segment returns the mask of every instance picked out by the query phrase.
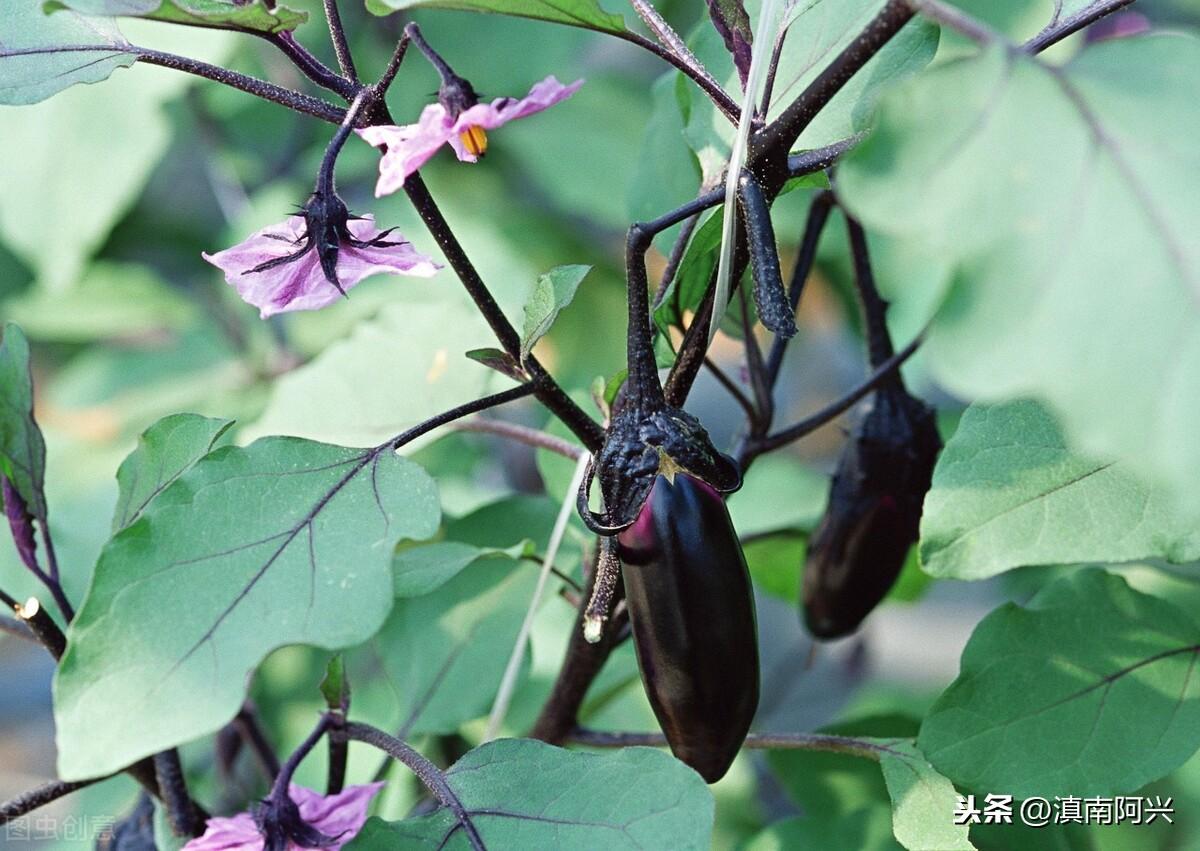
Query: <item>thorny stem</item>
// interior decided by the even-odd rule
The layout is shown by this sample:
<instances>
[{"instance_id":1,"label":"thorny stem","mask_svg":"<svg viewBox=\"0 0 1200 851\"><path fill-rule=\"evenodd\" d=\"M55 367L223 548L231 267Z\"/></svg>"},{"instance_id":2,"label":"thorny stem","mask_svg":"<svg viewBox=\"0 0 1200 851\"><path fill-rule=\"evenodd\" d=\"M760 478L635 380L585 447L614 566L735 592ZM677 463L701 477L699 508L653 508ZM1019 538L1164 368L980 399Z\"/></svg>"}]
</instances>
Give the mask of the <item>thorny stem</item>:
<instances>
[{"instance_id":1,"label":"thorny stem","mask_svg":"<svg viewBox=\"0 0 1200 851\"><path fill-rule=\"evenodd\" d=\"M576 461L583 453L582 449L567 441L542 431L518 424L494 419L474 418L460 422L455 425L456 430L496 435L536 448L544 449Z\"/></svg>"},{"instance_id":2,"label":"thorny stem","mask_svg":"<svg viewBox=\"0 0 1200 851\"><path fill-rule=\"evenodd\" d=\"M862 382L838 400L783 430L757 441L752 441L747 444L740 461L743 470L754 457L773 450L787 443L805 436L840 415L882 383L890 379L895 371L918 349L923 337L918 336L904 348L880 365Z\"/></svg>"},{"instance_id":3,"label":"thorny stem","mask_svg":"<svg viewBox=\"0 0 1200 851\"><path fill-rule=\"evenodd\" d=\"M347 722L343 732L348 739L365 743L385 752L409 768L441 804L449 809L456 818L458 825L465 833L472 848L476 851L486 851L483 841L463 804L449 784L443 772L434 764L406 743L372 726L357 722Z\"/></svg>"},{"instance_id":4,"label":"thorny stem","mask_svg":"<svg viewBox=\"0 0 1200 851\"><path fill-rule=\"evenodd\" d=\"M752 420L758 416L753 403L724 371L707 356L704 361L704 365L718 382L734 399L743 410L747 417Z\"/></svg>"},{"instance_id":5,"label":"thorny stem","mask_svg":"<svg viewBox=\"0 0 1200 851\"><path fill-rule=\"evenodd\" d=\"M817 194L811 203L801 244L788 289L788 294L793 314L797 311L805 285L814 265L820 238L834 204L834 197L831 191L826 190ZM766 362L767 381L772 388L777 380L789 339L776 337Z\"/></svg>"},{"instance_id":6,"label":"thorny stem","mask_svg":"<svg viewBox=\"0 0 1200 851\"><path fill-rule=\"evenodd\" d=\"M190 58L150 49L131 45L118 50L135 56L137 60L206 78L334 124L340 124L344 116L344 110L327 101L291 90L269 82ZM94 46L85 48L94 52Z\"/></svg>"},{"instance_id":7,"label":"thorny stem","mask_svg":"<svg viewBox=\"0 0 1200 851\"><path fill-rule=\"evenodd\" d=\"M379 81L374 85L380 100L390 87L404 60L411 39L406 31L399 39L387 66Z\"/></svg>"},{"instance_id":8,"label":"thorny stem","mask_svg":"<svg viewBox=\"0 0 1200 851\"><path fill-rule=\"evenodd\" d=\"M1120 9L1132 4L1135 0L1099 0L1061 21L1053 21L1042 31L1023 45L1023 49L1032 53L1041 52L1054 44Z\"/></svg>"},{"instance_id":9,"label":"thorny stem","mask_svg":"<svg viewBox=\"0 0 1200 851\"><path fill-rule=\"evenodd\" d=\"M314 728L306 738L286 760L276 776L270 793L272 800L280 801L289 796L289 788L292 779L300 763L304 760L330 728L332 723L328 714L323 714L318 721Z\"/></svg>"},{"instance_id":10,"label":"thorny stem","mask_svg":"<svg viewBox=\"0 0 1200 851\"><path fill-rule=\"evenodd\" d=\"M699 86L732 124L737 125L740 115L740 108L730 95L706 72L690 66L686 61L669 50L637 33L630 31L623 31L610 34L643 48L661 58L677 69Z\"/></svg>"},{"instance_id":11,"label":"thorny stem","mask_svg":"<svg viewBox=\"0 0 1200 851\"><path fill-rule=\"evenodd\" d=\"M76 791L106 780L113 775L80 781L66 781L56 780L48 782L0 805L0 825L5 825L35 810Z\"/></svg>"},{"instance_id":12,"label":"thorny stem","mask_svg":"<svg viewBox=\"0 0 1200 851\"><path fill-rule=\"evenodd\" d=\"M441 56L428 43L424 38L418 25L410 22L404 29L404 36L408 37L418 48L437 72L443 83L453 84L460 79Z\"/></svg>"},{"instance_id":13,"label":"thorny stem","mask_svg":"<svg viewBox=\"0 0 1200 851\"><path fill-rule=\"evenodd\" d=\"M853 260L856 288L862 310L870 364L875 369L889 360L896 353L886 324L887 302L882 298L877 289L870 261L865 232L859 222L847 215L846 219L851 253Z\"/></svg>"},{"instance_id":14,"label":"thorny stem","mask_svg":"<svg viewBox=\"0 0 1200 851\"><path fill-rule=\"evenodd\" d=\"M189 795L177 750L172 749L154 755L153 760L155 774L172 831L179 837L195 837L204 833L205 819Z\"/></svg>"},{"instance_id":15,"label":"thorny stem","mask_svg":"<svg viewBox=\"0 0 1200 851\"><path fill-rule=\"evenodd\" d=\"M432 430L466 416L534 394L536 388L531 382L463 404L427 420L405 431L385 444L395 450Z\"/></svg>"},{"instance_id":16,"label":"thorny stem","mask_svg":"<svg viewBox=\"0 0 1200 851\"><path fill-rule=\"evenodd\" d=\"M264 39L275 46L310 80L320 86L348 100L353 98L358 88L356 82L339 75L319 60L299 43L292 32L263 34Z\"/></svg>"},{"instance_id":17,"label":"thorny stem","mask_svg":"<svg viewBox=\"0 0 1200 851\"><path fill-rule=\"evenodd\" d=\"M419 174L413 174L405 181L404 190L455 272L507 353L519 360L520 354L520 337L501 310L450 228ZM569 428L590 451L597 451L604 442L604 430L569 398L533 354L524 360L536 397Z\"/></svg>"},{"instance_id":18,"label":"thorny stem","mask_svg":"<svg viewBox=\"0 0 1200 851\"><path fill-rule=\"evenodd\" d=\"M750 162L757 164L768 158L784 155L803 131L832 98L912 17L914 13L907 0L889 0L865 28L809 85L781 114L779 118L752 138L750 148Z\"/></svg>"},{"instance_id":19,"label":"thorny stem","mask_svg":"<svg viewBox=\"0 0 1200 851\"><path fill-rule=\"evenodd\" d=\"M742 746L751 749L785 749L840 753L878 761L883 754L898 752L884 744L851 737L820 734L786 733L750 733ZM633 746L666 747L668 742L662 733L610 732L577 728L568 737L569 742L592 747L626 747Z\"/></svg>"},{"instance_id":20,"label":"thorny stem","mask_svg":"<svg viewBox=\"0 0 1200 851\"><path fill-rule=\"evenodd\" d=\"M277 756L266 737L252 708L247 705L238 713L233 722L239 734L249 747L264 774L272 785L280 770L280 764Z\"/></svg>"},{"instance_id":21,"label":"thorny stem","mask_svg":"<svg viewBox=\"0 0 1200 851\"><path fill-rule=\"evenodd\" d=\"M332 43L342 75L353 84L358 84L359 80L336 0L324 0L324 9Z\"/></svg>"},{"instance_id":22,"label":"thorny stem","mask_svg":"<svg viewBox=\"0 0 1200 851\"><path fill-rule=\"evenodd\" d=\"M3 602L5 606L15 611L20 608L20 603L0 588L0 602Z\"/></svg>"},{"instance_id":23,"label":"thorny stem","mask_svg":"<svg viewBox=\"0 0 1200 851\"><path fill-rule=\"evenodd\" d=\"M369 90L363 89L358 92L346 113L337 131L327 147L319 169L316 190L330 196L334 191L334 173L337 159L347 139L353 130L364 105L370 98Z\"/></svg>"},{"instance_id":24,"label":"thorny stem","mask_svg":"<svg viewBox=\"0 0 1200 851\"><path fill-rule=\"evenodd\" d=\"M31 597L24 605L16 607L16 613L19 618L56 661L60 660L66 649L67 642L64 634L35 596Z\"/></svg>"}]
</instances>

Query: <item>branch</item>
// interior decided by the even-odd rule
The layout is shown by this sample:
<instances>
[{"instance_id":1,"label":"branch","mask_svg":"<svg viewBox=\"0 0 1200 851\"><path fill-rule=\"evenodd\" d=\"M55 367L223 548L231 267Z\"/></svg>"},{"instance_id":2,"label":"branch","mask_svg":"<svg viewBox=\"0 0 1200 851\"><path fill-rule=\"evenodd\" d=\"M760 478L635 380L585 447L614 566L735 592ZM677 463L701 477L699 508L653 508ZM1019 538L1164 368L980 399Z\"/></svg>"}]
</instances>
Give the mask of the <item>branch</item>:
<instances>
[{"instance_id":1,"label":"branch","mask_svg":"<svg viewBox=\"0 0 1200 851\"><path fill-rule=\"evenodd\" d=\"M494 419L473 418L455 424L454 428L460 431L490 434L506 438L532 447L544 449L574 460L584 454L584 450L567 441L542 431L518 424Z\"/></svg>"},{"instance_id":2,"label":"branch","mask_svg":"<svg viewBox=\"0 0 1200 851\"><path fill-rule=\"evenodd\" d=\"M137 60L206 78L292 109L339 125L344 117L344 110L329 102L279 86L275 84L194 59L141 47L131 45L118 50L135 56Z\"/></svg>"},{"instance_id":3,"label":"branch","mask_svg":"<svg viewBox=\"0 0 1200 851\"><path fill-rule=\"evenodd\" d=\"M785 749L840 753L878 761L881 754L894 752L885 745L862 739L836 735L789 733L750 733L742 746L749 749ZM594 747L629 747L634 746L665 747L667 743L665 736L659 733L607 732L576 728L567 739L572 743Z\"/></svg>"},{"instance_id":4,"label":"branch","mask_svg":"<svg viewBox=\"0 0 1200 851\"><path fill-rule=\"evenodd\" d=\"M66 650L66 638L61 629L41 605L39 600L35 597L30 597L26 603L16 608L17 617L27 626L30 632L46 649L57 662Z\"/></svg>"},{"instance_id":5,"label":"branch","mask_svg":"<svg viewBox=\"0 0 1200 851\"><path fill-rule=\"evenodd\" d=\"M503 313L455 236L419 174L413 174L405 182L404 189L433 237L506 352L520 360L520 337ZM590 451L598 450L604 441L604 429L575 404L532 354L524 360L536 397L573 432Z\"/></svg>"},{"instance_id":6,"label":"branch","mask_svg":"<svg viewBox=\"0 0 1200 851\"><path fill-rule=\"evenodd\" d=\"M870 376L840 399L781 431L757 441L748 442L746 449L747 458L751 460L756 456L775 449L785 444L805 436L840 415L886 380L918 349L924 337L920 335L905 347L879 366ZM743 463L743 470L750 461L746 459Z\"/></svg>"},{"instance_id":7,"label":"branch","mask_svg":"<svg viewBox=\"0 0 1200 851\"><path fill-rule=\"evenodd\" d=\"M535 392L535 388L531 382L463 404L431 418L407 430L388 442L394 451L415 439L441 426L466 416L531 395Z\"/></svg>"},{"instance_id":8,"label":"branch","mask_svg":"<svg viewBox=\"0 0 1200 851\"><path fill-rule=\"evenodd\" d=\"M172 749L154 755L153 760L155 774L172 832L181 837L199 837L205 830L205 818L190 796L177 750Z\"/></svg>"},{"instance_id":9,"label":"branch","mask_svg":"<svg viewBox=\"0 0 1200 851\"><path fill-rule=\"evenodd\" d=\"M460 799L450 786L444 774L430 761L404 742L372 726L356 722L346 722L343 733L348 739L365 743L385 752L409 768L441 804L451 811L466 834L471 847L477 851L486 851L482 839Z\"/></svg>"},{"instance_id":10,"label":"branch","mask_svg":"<svg viewBox=\"0 0 1200 851\"><path fill-rule=\"evenodd\" d=\"M261 768L269 783L273 783L280 771L280 764L277 756L266 737L251 706L246 704L234 719L233 723L239 734L254 754Z\"/></svg>"},{"instance_id":11,"label":"branch","mask_svg":"<svg viewBox=\"0 0 1200 851\"><path fill-rule=\"evenodd\" d=\"M0 825L5 825L35 810L74 792L106 780L115 775L107 775L102 777L79 781L66 781L56 780L48 782L0 805Z\"/></svg>"},{"instance_id":12,"label":"branch","mask_svg":"<svg viewBox=\"0 0 1200 851\"><path fill-rule=\"evenodd\" d=\"M313 55L298 42L292 32L287 31L279 33L265 33L261 34L265 40L277 48L310 80L319 86L335 93L349 101L353 98L361 86L357 84L357 80L353 81L336 73Z\"/></svg>"},{"instance_id":13,"label":"branch","mask_svg":"<svg viewBox=\"0 0 1200 851\"><path fill-rule=\"evenodd\" d=\"M813 119L854 75L912 18L914 11L907 0L889 0L880 11L864 29L809 85L783 112L777 119L752 138L751 147L751 160L756 162L773 156L783 156Z\"/></svg>"},{"instance_id":14,"label":"branch","mask_svg":"<svg viewBox=\"0 0 1200 851\"><path fill-rule=\"evenodd\" d=\"M611 33L619 38L643 48L661 58L676 68L700 87L718 108L735 126L740 118L740 109L733 99L697 61L697 67L690 66L687 61L667 49L637 33L629 31L624 31L617 33Z\"/></svg>"},{"instance_id":15,"label":"branch","mask_svg":"<svg viewBox=\"0 0 1200 851\"><path fill-rule=\"evenodd\" d=\"M1023 49L1031 53L1041 52L1056 43L1118 10L1132 4L1135 0L1097 0L1064 20L1054 21L1039 33L1023 45Z\"/></svg>"},{"instance_id":16,"label":"branch","mask_svg":"<svg viewBox=\"0 0 1200 851\"><path fill-rule=\"evenodd\" d=\"M893 344L886 323L887 304L878 291L871 265L865 232L860 223L847 214L846 219L850 248L853 261L856 288L863 316L865 335L868 348L869 362L874 369L888 361L895 353Z\"/></svg>"},{"instance_id":17,"label":"branch","mask_svg":"<svg viewBox=\"0 0 1200 851\"><path fill-rule=\"evenodd\" d=\"M356 85L359 80L340 15L336 0L324 0L324 9L332 42L339 66L344 77Z\"/></svg>"}]
</instances>

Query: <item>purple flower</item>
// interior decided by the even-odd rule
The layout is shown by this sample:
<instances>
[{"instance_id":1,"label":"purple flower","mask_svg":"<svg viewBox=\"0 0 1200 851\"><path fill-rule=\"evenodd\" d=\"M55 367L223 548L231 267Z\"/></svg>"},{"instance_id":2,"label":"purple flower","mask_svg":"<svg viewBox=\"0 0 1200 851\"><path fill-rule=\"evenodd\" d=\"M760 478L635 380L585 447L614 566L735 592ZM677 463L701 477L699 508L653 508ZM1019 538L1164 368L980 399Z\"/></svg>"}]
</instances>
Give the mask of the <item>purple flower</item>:
<instances>
[{"instance_id":1,"label":"purple flower","mask_svg":"<svg viewBox=\"0 0 1200 851\"><path fill-rule=\"evenodd\" d=\"M367 811L371 800L384 783L373 783L366 785L349 787L335 795L325 796L294 784L289 787L290 798L297 804L300 818L309 829L332 839L332 844L321 846L334 851L338 851L360 831L367 818ZM209 819L205 833L184 845L184 851L263 851L266 840L258 825L255 815L250 812L244 812L231 817L217 817ZM288 851L302 847L289 839L287 846Z\"/></svg>"},{"instance_id":2,"label":"purple flower","mask_svg":"<svg viewBox=\"0 0 1200 851\"><path fill-rule=\"evenodd\" d=\"M398 234L392 237L393 228L382 232L375 227L373 217L350 218L343 213L340 224L335 220L323 226L311 213L290 216L281 224L260 230L238 245L211 255L204 252L203 257L224 272L228 283L236 289L243 300L259 308L262 319L281 312L320 309L334 302L364 278L377 273L403 274L424 277L432 276L441 267L430 258L418 252Z\"/></svg>"},{"instance_id":3,"label":"purple flower","mask_svg":"<svg viewBox=\"0 0 1200 851\"><path fill-rule=\"evenodd\" d=\"M373 126L356 130L371 145L385 149L380 166L380 175L375 194L381 196L394 192L444 144L450 144L460 161L474 162L487 151L487 132L512 120L537 113L573 95L583 85L583 79L564 86L552 75L533 86L527 96L519 100L506 97L489 102L462 103L461 98L440 97L439 102L425 107L417 124L401 126Z\"/></svg>"}]
</instances>

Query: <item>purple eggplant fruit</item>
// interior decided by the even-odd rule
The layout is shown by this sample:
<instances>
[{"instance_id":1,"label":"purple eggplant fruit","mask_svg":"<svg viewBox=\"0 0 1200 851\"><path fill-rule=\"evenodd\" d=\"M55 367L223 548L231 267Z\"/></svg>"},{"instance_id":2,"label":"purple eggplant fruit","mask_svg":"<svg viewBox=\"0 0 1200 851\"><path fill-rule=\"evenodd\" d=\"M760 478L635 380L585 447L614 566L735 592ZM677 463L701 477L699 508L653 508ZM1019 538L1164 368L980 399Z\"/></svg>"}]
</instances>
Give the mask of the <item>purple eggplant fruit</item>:
<instances>
[{"instance_id":1,"label":"purple eggplant fruit","mask_svg":"<svg viewBox=\"0 0 1200 851\"><path fill-rule=\"evenodd\" d=\"M739 541L723 499L715 489L690 475L679 473L672 477L658 476L636 521L618 536L622 573L635 646L646 693L673 753L711 784L724 776L744 741L758 704L759 676L755 610L749 574Z\"/></svg>"},{"instance_id":2,"label":"purple eggplant fruit","mask_svg":"<svg viewBox=\"0 0 1200 851\"><path fill-rule=\"evenodd\" d=\"M873 407L852 432L833 476L828 508L812 538L804 571L802 601L805 621L811 633L820 638L836 638L852 633L888 592L899 575L911 545L917 542L923 499L930 486L934 466L941 445L933 410L910 395L898 378L885 384L875 393Z\"/></svg>"}]
</instances>

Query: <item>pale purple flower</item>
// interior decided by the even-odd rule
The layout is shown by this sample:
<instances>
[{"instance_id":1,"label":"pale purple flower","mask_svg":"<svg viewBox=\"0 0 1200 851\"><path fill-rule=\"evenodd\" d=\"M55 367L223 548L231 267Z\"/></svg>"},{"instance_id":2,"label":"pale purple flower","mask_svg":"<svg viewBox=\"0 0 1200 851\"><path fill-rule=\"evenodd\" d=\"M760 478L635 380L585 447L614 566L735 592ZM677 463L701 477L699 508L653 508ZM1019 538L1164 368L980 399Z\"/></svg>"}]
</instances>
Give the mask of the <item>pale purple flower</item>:
<instances>
[{"instance_id":1,"label":"pale purple flower","mask_svg":"<svg viewBox=\"0 0 1200 851\"><path fill-rule=\"evenodd\" d=\"M380 165L380 175L375 194L381 196L394 192L444 144L450 144L460 161L475 162L486 152L487 144L486 132L513 120L537 113L573 95L584 84L582 79L565 86L552 75L533 86L527 96L519 100L506 97L467 106L456 113L442 102L432 104L424 108L418 123L404 126L370 126L355 131L371 145L385 149Z\"/></svg>"},{"instance_id":2,"label":"pale purple flower","mask_svg":"<svg viewBox=\"0 0 1200 851\"><path fill-rule=\"evenodd\" d=\"M357 835L367 818L370 801L384 784L380 782L359 786L352 786L337 794L326 796L294 784L289 786L289 795L298 807L300 816L307 825L337 841L326 847L332 851L337 851ZM215 817L208 820L205 834L186 843L182 851L263 851L265 840L251 812L243 812L231 817ZM291 842L288 851L300 847Z\"/></svg>"},{"instance_id":3,"label":"pale purple flower","mask_svg":"<svg viewBox=\"0 0 1200 851\"><path fill-rule=\"evenodd\" d=\"M282 223L260 230L238 245L211 255L204 252L203 257L224 272L227 282L235 288L243 300L259 308L261 318L288 311L320 309L336 301L363 279L377 273L401 274L422 277L432 276L441 267L430 258L418 252L402 237L376 228L372 217L341 219L340 235L335 217L331 234L324 242L310 235L320 224L302 214L291 216Z\"/></svg>"}]
</instances>

